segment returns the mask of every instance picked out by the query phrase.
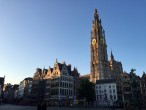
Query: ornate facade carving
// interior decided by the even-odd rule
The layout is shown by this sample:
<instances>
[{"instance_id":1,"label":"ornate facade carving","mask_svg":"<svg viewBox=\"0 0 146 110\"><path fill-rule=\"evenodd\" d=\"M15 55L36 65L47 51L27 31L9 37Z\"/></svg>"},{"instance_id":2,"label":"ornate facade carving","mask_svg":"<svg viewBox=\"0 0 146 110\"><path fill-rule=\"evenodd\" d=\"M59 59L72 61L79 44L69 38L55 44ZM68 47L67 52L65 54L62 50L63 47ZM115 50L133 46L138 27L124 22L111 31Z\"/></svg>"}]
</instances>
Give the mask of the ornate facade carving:
<instances>
[{"instance_id":1,"label":"ornate facade carving","mask_svg":"<svg viewBox=\"0 0 146 110\"><path fill-rule=\"evenodd\" d=\"M92 25L91 37L91 41L90 46L91 54L90 71L91 75L90 76L90 80L95 83L96 81L97 80L109 78L111 77L110 71L108 58L107 53L107 47L105 37L105 33L102 27L101 23L101 19L99 19L98 13L96 9L95 8L94 19Z\"/></svg>"},{"instance_id":2,"label":"ornate facade carving","mask_svg":"<svg viewBox=\"0 0 146 110\"><path fill-rule=\"evenodd\" d=\"M61 101L65 104L67 100L69 101L73 101L74 97L76 97L77 93L77 89L79 85L79 74L76 68L74 68L72 72L71 67L71 65L66 65L66 62L60 63L56 60L56 61L53 68L50 67L47 69L40 70L42 69L37 68L35 73L34 74L33 81L34 79L33 83L32 88L33 86L32 92L34 96L34 97L38 97L40 93L36 91L40 91L41 88L41 90L46 92L43 94L41 93L43 95L44 95L44 100L49 103L47 104L52 104L56 103L57 104ZM43 81L45 81L45 86L44 86L44 82L42 86L41 83ZM42 88L43 86L46 88Z\"/></svg>"}]
</instances>

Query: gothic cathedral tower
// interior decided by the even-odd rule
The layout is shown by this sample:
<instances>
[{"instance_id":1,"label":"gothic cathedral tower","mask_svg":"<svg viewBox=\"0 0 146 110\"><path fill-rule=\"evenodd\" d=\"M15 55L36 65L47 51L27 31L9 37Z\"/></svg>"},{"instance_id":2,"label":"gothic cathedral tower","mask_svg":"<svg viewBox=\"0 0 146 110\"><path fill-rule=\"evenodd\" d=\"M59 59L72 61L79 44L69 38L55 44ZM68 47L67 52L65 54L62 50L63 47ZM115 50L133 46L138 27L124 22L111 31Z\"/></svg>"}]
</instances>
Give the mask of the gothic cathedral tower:
<instances>
[{"instance_id":1,"label":"gothic cathedral tower","mask_svg":"<svg viewBox=\"0 0 146 110\"><path fill-rule=\"evenodd\" d=\"M110 71L108 58L107 51L107 47L105 37L105 33L102 27L101 23L101 19L99 19L99 16L96 8L94 14L94 19L92 24L91 37L90 49L91 51L90 72L91 73L90 76L90 80L94 83L96 83L96 80L109 78L110 76Z\"/></svg>"}]
</instances>

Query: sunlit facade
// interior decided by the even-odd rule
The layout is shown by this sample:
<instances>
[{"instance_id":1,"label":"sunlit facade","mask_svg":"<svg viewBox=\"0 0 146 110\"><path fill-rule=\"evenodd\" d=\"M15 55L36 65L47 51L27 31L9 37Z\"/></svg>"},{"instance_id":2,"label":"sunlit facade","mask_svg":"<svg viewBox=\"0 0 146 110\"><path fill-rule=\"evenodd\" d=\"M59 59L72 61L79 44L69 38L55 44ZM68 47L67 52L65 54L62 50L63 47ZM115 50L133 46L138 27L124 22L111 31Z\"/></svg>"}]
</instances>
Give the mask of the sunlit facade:
<instances>
[{"instance_id":1,"label":"sunlit facade","mask_svg":"<svg viewBox=\"0 0 146 110\"><path fill-rule=\"evenodd\" d=\"M34 74L32 85L32 95L35 100L36 98L36 101L44 100L48 105L60 105L58 104L65 105L71 103L73 103L73 100L76 100L77 96L77 90L79 86L79 74L76 68L74 68L72 72L70 63L68 66L65 62L59 63L56 59L56 61L53 68L49 67L48 69L43 69L43 72L41 69L37 69L35 73ZM46 81L44 83L44 88L42 88L42 90L43 92L39 93L40 90L42 86L40 86L40 82L42 81ZM40 97L40 93L43 98L41 100ZM44 94L42 93L44 92Z\"/></svg>"}]
</instances>

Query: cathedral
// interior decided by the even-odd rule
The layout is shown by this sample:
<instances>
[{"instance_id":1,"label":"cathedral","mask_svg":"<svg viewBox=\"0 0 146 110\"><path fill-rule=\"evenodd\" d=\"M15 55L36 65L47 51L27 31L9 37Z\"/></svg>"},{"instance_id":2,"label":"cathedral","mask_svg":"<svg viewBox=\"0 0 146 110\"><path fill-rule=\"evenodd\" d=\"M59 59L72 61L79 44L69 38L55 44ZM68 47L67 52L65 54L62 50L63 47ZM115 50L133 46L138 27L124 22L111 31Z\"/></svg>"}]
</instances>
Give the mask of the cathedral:
<instances>
[{"instance_id":1,"label":"cathedral","mask_svg":"<svg viewBox=\"0 0 146 110\"><path fill-rule=\"evenodd\" d=\"M90 74L87 74L80 77L82 78L86 78L88 79L95 84L96 84L96 100L97 98L98 102L106 100L104 99L102 100L101 96L103 96L102 92L100 91L106 91L105 88L106 87L110 88L112 86L109 86L110 82L107 81L113 81L116 85L116 89L111 92L111 90L107 90L108 94L111 94L108 99L111 100L113 100L113 98L119 101L119 106L122 106L129 102L132 97L136 97L134 94L134 92L132 90L140 91L137 99L140 100L145 100L146 94L146 89L144 85L146 85L146 81L144 77L146 76L144 72L143 75L141 78L134 73L135 69L131 69L131 72L129 73L123 71L122 63L118 61L116 61L112 52L111 50L110 59L108 59L107 49L107 45L106 41L105 32L102 26L101 20L99 17L99 15L97 9L95 9L93 22L92 23L90 46ZM132 82L135 81L137 82L137 89L131 86L131 82ZM104 85L103 88L105 89L101 90L101 88L102 88L100 84ZM113 96L112 92L113 93L117 93L117 96ZM116 92L113 91L117 90L116 91Z\"/></svg>"},{"instance_id":2,"label":"cathedral","mask_svg":"<svg viewBox=\"0 0 146 110\"><path fill-rule=\"evenodd\" d=\"M123 73L122 65L121 62L119 62L115 60L113 55L111 51L110 61L109 59L108 61L107 47L105 35L105 32L103 28L101 22L101 18L100 20L99 15L96 8L94 14L94 19L92 23L91 37L90 46L90 51L91 55L90 62L90 81L93 81L91 82L96 83L96 80L106 79L113 78L120 79L120 74Z\"/></svg>"}]
</instances>

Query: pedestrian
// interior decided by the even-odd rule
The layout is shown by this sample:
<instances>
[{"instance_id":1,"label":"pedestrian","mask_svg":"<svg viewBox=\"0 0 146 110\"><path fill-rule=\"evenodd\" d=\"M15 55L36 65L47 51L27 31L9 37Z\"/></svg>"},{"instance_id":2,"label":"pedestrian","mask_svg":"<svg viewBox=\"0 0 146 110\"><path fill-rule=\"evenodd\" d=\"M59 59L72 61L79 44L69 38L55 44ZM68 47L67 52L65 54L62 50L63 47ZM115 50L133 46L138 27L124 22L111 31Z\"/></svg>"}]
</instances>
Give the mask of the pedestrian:
<instances>
[{"instance_id":1,"label":"pedestrian","mask_svg":"<svg viewBox=\"0 0 146 110\"><path fill-rule=\"evenodd\" d=\"M61 107L61 102L59 100L59 107Z\"/></svg>"},{"instance_id":2,"label":"pedestrian","mask_svg":"<svg viewBox=\"0 0 146 110\"><path fill-rule=\"evenodd\" d=\"M41 110L47 110L47 106L45 102L44 102L41 107Z\"/></svg>"},{"instance_id":3,"label":"pedestrian","mask_svg":"<svg viewBox=\"0 0 146 110\"><path fill-rule=\"evenodd\" d=\"M42 110L41 107L41 103L38 103L37 108L37 110Z\"/></svg>"}]
</instances>

